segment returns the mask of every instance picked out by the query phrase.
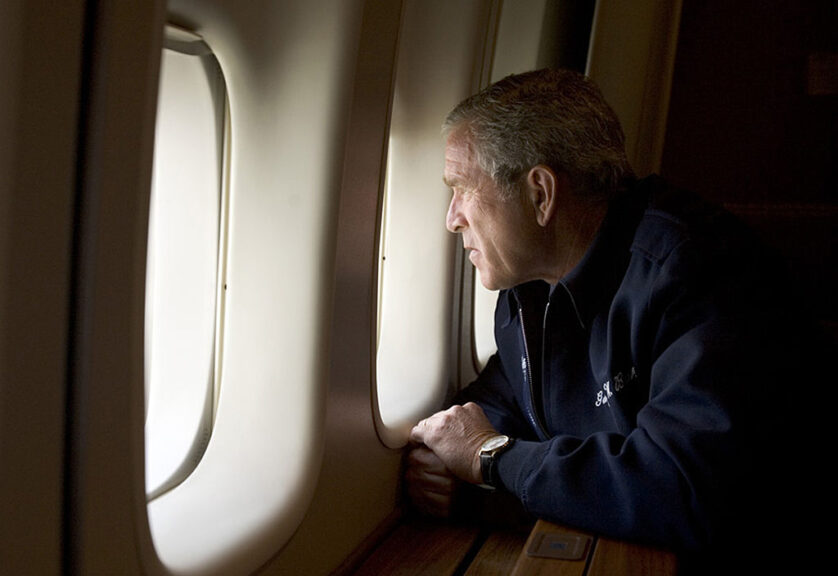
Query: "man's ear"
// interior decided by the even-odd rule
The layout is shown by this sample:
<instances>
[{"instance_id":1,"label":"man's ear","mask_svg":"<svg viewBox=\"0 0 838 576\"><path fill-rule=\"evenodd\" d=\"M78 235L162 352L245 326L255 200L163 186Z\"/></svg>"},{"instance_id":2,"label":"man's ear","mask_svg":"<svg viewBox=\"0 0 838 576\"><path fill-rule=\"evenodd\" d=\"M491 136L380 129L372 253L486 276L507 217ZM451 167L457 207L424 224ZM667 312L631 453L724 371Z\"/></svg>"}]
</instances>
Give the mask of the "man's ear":
<instances>
[{"instance_id":1,"label":"man's ear","mask_svg":"<svg viewBox=\"0 0 838 576\"><path fill-rule=\"evenodd\" d=\"M558 207L568 187L567 175L563 173L556 174L549 166L539 164L530 169L526 182L530 200L534 209L537 221L540 226L546 227L554 217Z\"/></svg>"}]
</instances>

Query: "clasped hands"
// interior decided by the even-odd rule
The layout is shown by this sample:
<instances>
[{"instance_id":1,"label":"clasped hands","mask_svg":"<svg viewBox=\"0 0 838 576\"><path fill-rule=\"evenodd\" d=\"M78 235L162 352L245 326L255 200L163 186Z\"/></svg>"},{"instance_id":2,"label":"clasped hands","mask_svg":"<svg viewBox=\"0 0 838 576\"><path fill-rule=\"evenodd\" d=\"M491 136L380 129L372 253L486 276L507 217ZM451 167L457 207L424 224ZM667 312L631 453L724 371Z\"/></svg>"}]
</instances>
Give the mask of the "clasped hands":
<instances>
[{"instance_id":1,"label":"clasped hands","mask_svg":"<svg viewBox=\"0 0 838 576\"><path fill-rule=\"evenodd\" d=\"M446 517L450 515L455 491L461 481L479 485L482 481L479 452L483 443L497 433L479 406L472 402L461 405L456 405L422 420L412 428L409 438L412 446L408 455L405 479L408 495L416 508L421 512L435 516Z\"/></svg>"}]
</instances>

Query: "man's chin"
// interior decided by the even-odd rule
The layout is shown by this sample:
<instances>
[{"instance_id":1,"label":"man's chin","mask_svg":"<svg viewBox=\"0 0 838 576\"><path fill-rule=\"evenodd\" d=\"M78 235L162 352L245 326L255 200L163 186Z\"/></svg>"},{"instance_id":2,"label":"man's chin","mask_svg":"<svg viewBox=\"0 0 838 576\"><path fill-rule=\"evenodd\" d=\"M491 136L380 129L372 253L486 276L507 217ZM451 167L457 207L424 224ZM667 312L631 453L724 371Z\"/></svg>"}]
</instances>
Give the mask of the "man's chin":
<instances>
[{"instance_id":1,"label":"man's chin","mask_svg":"<svg viewBox=\"0 0 838 576\"><path fill-rule=\"evenodd\" d=\"M478 268L478 275L480 282L486 290L492 291L496 291L502 289L502 287L498 286L494 279L490 276L484 276Z\"/></svg>"}]
</instances>

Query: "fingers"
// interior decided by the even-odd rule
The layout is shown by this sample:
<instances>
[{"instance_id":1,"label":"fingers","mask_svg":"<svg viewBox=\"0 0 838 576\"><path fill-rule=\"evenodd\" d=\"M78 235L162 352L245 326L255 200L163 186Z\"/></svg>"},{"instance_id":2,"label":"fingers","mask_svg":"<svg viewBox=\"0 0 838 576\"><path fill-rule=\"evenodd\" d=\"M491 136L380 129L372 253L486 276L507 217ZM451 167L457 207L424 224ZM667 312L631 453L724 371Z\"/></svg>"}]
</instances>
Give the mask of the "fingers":
<instances>
[{"instance_id":1,"label":"fingers","mask_svg":"<svg viewBox=\"0 0 838 576\"><path fill-rule=\"evenodd\" d=\"M420 446L411 450L408 454L408 469L416 469L421 470L425 473L439 475L451 475L441 459L431 450L425 446Z\"/></svg>"},{"instance_id":2,"label":"fingers","mask_svg":"<svg viewBox=\"0 0 838 576\"><path fill-rule=\"evenodd\" d=\"M445 476L432 474L416 470L408 469L405 473L406 486L410 489L444 496L453 494L457 486L456 478L452 476Z\"/></svg>"},{"instance_id":3,"label":"fingers","mask_svg":"<svg viewBox=\"0 0 838 576\"><path fill-rule=\"evenodd\" d=\"M471 421L476 421L482 424L485 417L482 410L477 404L471 402L464 405L454 405L443 411L438 412L418 422L411 431L410 440L417 444L425 444L432 447L454 434L462 434L466 432L466 428ZM484 422L488 425L488 421Z\"/></svg>"},{"instance_id":4,"label":"fingers","mask_svg":"<svg viewBox=\"0 0 838 576\"><path fill-rule=\"evenodd\" d=\"M424 444L437 455L447 469L456 476L469 482L476 483L481 482L478 453L480 445L488 438L496 433L481 407L473 402L461 406L455 405L443 411L436 413L421 421L412 429L410 437L413 442Z\"/></svg>"},{"instance_id":5,"label":"fingers","mask_svg":"<svg viewBox=\"0 0 838 576\"><path fill-rule=\"evenodd\" d=\"M404 478L407 494L414 508L422 514L437 517L448 517L451 512L455 494L459 482L432 451L423 446L415 448L409 452L407 459L407 467Z\"/></svg>"},{"instance_id":6,"label":"fingers","mask_svg":"<svg viewBox=\"0 0 838 576\"><path fill-rule=\"evenodd\" d=\"M409 437L409 442L416 444L424 444L424 435L427 423L426 420L421 420L417 425L412 428Z\"/></svg>"},{"instance_id":7,"label":"fingers","mask_svg":"<svg viewBox=\"0 0 838 576\"><path fill-rule=\"evenodd\" d=\"M408 455L405 478L409 486L415 486L427 491L439 494L447 494L452 492L456 487L457 482L455 477L435 454L424 446L412 450Z\"/></svg>"}]
</instances>

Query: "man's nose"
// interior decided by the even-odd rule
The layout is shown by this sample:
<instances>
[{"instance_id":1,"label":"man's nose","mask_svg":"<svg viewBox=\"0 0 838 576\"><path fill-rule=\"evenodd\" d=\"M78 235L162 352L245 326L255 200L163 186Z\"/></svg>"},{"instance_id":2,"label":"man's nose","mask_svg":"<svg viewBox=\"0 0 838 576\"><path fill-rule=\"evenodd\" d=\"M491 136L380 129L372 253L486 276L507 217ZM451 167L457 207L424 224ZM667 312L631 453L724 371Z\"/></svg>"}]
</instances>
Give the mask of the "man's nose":
<instances>
[{"instance_id":1,"label":"man's nose","mask_svg":"<svg viewBox=\"0 0 838 576\"><path fill-rule=\"evenodd\" d=\"M462 214L459 207L459 202L456 194L452 196L452 197L448 210L446 218L446 228L453 233L461 233L466 224L465 219Z\"/></svg>"}]
</instances>

